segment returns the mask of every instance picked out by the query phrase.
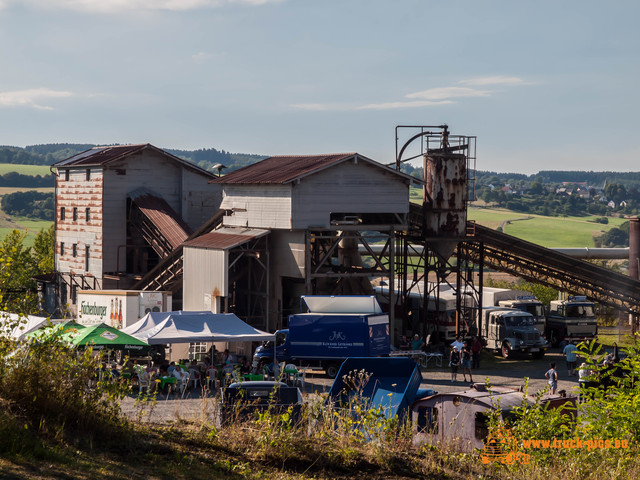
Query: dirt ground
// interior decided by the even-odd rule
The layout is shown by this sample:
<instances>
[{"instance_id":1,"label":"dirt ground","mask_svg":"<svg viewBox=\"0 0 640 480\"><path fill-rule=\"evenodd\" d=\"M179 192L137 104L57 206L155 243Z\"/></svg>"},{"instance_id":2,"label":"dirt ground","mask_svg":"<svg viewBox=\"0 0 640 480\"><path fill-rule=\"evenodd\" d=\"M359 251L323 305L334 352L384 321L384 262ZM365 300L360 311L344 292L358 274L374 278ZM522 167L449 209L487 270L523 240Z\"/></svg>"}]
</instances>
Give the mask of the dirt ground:
<instances>
[{"instance_id":1,"label":"dirt ground","mask_svg":"<svg viewBox=\"0 0 640 480\"><path fill-rule=\"evenodd\" d=\"M534 394L546 388L548 384L544 374L549 368L549 362L556 362L558 373L558 390L565 390L568 394L577 393L578 383L577 376L568 377L565 361L557 348L546 353L545 358L534 360L527 356L506 360L483 352L479 370L472 370L474 382L483 383L488 381L491 385L517 387L525 386L525 377L529 379L529 393ZM162 424L166 424L181 420L199 422L215 414L217 410L218 398L199 389L192 389L182 396L157 394L157 403L151 408L137 401L135 396L130 396L124 399L121 405L123 413L130 418ZM458 372L458 381L452 383L450 368L445 360L440 367L431 362L428 368L421 368L422 378L421 388L428 388L440 393L462 391L468 387L470 379L464 382L462 374ZM306 395L314 393L327 393L330 389L333 381L320 372L307 371L304 389Z\"/></svg>"}]
</instances>

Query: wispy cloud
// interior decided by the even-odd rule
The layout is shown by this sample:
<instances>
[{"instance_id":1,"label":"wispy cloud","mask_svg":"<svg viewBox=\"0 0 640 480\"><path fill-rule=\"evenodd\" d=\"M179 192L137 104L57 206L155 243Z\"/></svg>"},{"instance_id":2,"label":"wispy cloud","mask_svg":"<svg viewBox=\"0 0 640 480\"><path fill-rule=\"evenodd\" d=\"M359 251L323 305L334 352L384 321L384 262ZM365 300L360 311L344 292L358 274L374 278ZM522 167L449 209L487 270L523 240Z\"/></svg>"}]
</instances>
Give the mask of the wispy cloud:
<instances>
[{"instance_id":1,"label":"wispy cloud","mask_svg":"<svg viewBox=\"0 0 640 480\"><path fill-rule=\"evenodd\" d=\"M239 5L258 6L273 3L280 3L286 0L0 0L0 9L7 8L15 4L40 9L77 11L90 13L105 14L135 11L152 11L156 10L181 11L221 7L229 5Z\"/></svg>"},{"instance_id":2,"label":"wispy cloud","mask_svg":"<svg viewBox=\"0 0 640 480\"><path fill-rule=\"evenodd\" d=\"M222 60L227 57L227 52L212 53L202 51L192 55L191 58L195 64L204 64L211 61L218 61Z\"/></svg>"},{"instance_id":3,"label":"wispy cloud","mask_svg":"<svg viewBox=\"0 0 640 480\"><path fill-rule=\"evenodd\" d=\"M74 95L70 92L53 90L46 88L36 88L17 91L0 92L0 108L9 108L24 107L45 110L53 110L53 107L41 104L48 99L70 97Z\"/></svg>"},{"instance_id":4,"label":"wispy cloud","mask_svg":"<svg viewBox=\"0 0 640 480\"><path fill-rule=\"evenodd\" d=\"M429 100L416 100L418 101L405 102L401 101L395 102L391 102L367 104L357 107L358 110L388 110L393 109L414 108L444 105L454 103L450 100L433 101Z\"/></svg>"},{"instance_id":5,"label":"wispy cloud","mask_svg":"<svg viewBox=\"0 0 640 480\"><path fill-rule=\"evenodd\" d=\"M463 80L459 82L459 84L475 86L489 86L493 85L498 86L509 86L530 85L531 83L526 81L523 79L518 77L500 76L489 76L485 77L480 77Z\"/></svg>"},{"instance_id":6,"label":"wispy cloud","mask_svg":"<svg viewBox=\"0 0 640 480\"><path fill-rule=\"evenodd\" d=\"M307 104L294 104L290 106L294 108L312 111L359 110L385 110L415 108L420 108L453 104L460 98L489 97L498 92L485 87L498 86L517 86L531 84L518 77L496 76L470 78L457 82L455 86L438 87L411 93L404 95L405 100L392 101L379 103L371 103L362 105L330 104L311 103Z\"/></svg>"},{"instance_id":7,"label":"wispy cloud","mask_svg":"<svg viewBox=\"0 0 640 480\"><path fill-rule=\"evenodd\" d=\"M480 90L464 87L442 87L438 88L434 88L409 94L404 97L412 99L412 98L427 100L439 100L460 98L467 97L484 97L489 96L491 92L486 90Z\"/></svg>"}]
</instances>

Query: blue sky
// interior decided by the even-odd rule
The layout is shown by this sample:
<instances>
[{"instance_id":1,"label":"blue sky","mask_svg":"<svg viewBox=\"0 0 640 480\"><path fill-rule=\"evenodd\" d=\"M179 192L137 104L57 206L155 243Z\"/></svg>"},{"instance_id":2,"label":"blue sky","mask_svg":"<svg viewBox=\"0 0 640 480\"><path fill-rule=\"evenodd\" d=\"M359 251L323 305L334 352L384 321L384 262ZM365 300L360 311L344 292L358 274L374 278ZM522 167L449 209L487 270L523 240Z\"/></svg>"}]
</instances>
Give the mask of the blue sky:
<instances>
[{"instance_id":1,"label":"blue sky","mask_svg":"<svg viewBox=\"0 0 640 480\"><path fill-rule=\"evenodd\" d=\"M190 149L213 147L233 152L264 154L305 154L355 151L386 164L395 161L394 127L399 124L428 125L449 124L452 133L477 136L477 169L504 172L534 173L542 169L640 171L638 78L640 73L640 3L636 1L549 1L311 0L0 0L0 144L22 146L43 143L151 143L159 147Z\"/></svg>"}]
</instances>

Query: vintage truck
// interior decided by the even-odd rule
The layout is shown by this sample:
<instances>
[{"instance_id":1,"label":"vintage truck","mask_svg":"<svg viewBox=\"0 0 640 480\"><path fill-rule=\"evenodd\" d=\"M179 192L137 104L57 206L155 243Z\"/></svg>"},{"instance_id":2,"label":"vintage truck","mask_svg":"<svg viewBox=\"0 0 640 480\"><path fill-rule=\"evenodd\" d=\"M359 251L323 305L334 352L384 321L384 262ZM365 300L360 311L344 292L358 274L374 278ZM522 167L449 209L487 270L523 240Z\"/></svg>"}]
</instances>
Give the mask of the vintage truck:
<instances>
[{"instance_id":1,"label":"vintage truck","mask_svg":"<svg viewBox=\"0 0 640 480\"><path fill-rule=\"evenodd\" d=\"M547 321L546 328L547 332L546 337L553 346L561 346L569 341L579 341L590 340L596 337L597 333L597 320L595 312L595 304L588 300L586 296L570 296L565 300L557 300L551 301Z\"/></svg>"},{"instance_id":2,"label":"vintage truck","mask_svg":"<svg viewBox=\"0 0 640 480\"><path fill-rule=\"evenodd\" d=\"M549 345L536 328L533 315L518 309L503 307L487 307L482 310L482 320L479 332L485 343L486 348L499 353L505 358L510 358L515 352L530 353L535 358L542 358Z\"/></svg>"}]
</instances>

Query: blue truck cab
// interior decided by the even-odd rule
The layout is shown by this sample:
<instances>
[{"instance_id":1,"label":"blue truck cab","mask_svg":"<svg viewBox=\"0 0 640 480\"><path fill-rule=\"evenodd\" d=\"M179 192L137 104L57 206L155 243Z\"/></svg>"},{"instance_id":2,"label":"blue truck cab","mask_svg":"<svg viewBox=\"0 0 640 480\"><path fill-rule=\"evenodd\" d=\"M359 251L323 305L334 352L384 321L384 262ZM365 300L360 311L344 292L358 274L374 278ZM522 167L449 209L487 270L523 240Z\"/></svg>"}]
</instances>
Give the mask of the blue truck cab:
<instances>
[{"instance_id":1,"label":"blue truck cab","mask_svg":"<svg viewBox=\"0 0 640 480\"><path fill-rule=\"evenodd\" d=\"M278 362L292 363L301 366L322 368L330 378L335 378L343 361L350 357L376 357L388 355L390 349L389 316L383 312L375 296L328 296L315 295L301 297L301 309L304 313L290 315L288 319L288 329L276 331L275 353ZM266 342L255 350L253 359L258 368L273 363L274 349L273 342Z\"/></svg>"}]
</instances>

